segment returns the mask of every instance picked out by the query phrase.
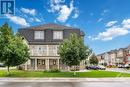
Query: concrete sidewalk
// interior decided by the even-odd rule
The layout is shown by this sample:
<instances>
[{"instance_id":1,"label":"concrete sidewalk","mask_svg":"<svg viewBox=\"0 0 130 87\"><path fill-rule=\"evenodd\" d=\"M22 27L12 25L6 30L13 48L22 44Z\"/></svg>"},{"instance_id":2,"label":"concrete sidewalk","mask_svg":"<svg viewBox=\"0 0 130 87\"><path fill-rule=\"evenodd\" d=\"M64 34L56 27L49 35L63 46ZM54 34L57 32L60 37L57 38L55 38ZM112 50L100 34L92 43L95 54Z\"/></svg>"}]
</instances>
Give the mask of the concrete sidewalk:
<instances>
[{"instance_id":1,"label":"concrete sidewalk","mask_svg":"<svg viewBox=\"0 0 130 87\"><path fill-rule=\"evenodd\" d=\"M107 68L106 71L110 71L123 73L130 73L130 70L125 69L121 68Z\"/></svg>"},{"instance_id":2,"label":"concrete sidewalk","mask_svg":"<svg viewBox=\"0 0 130 87\"><path fill-rule=\"evenodd\" d=\"M127 81L128 82L129 81L130 83L130 78L0 78L0 82L118 82Z\"/></svg>"}]
</instances>

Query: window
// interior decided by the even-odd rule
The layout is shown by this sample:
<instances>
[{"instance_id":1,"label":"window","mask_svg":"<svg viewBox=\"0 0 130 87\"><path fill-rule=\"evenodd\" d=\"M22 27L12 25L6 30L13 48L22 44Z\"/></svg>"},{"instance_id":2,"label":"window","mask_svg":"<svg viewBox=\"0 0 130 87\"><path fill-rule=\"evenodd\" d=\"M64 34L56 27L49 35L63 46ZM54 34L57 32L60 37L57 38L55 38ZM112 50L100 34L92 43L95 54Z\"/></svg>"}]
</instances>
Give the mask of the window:
<instances>
[{"instance_id":1,"label":"window","mask_svg":"<svg viewBox=\"0 0 130 87\"><path fill-rule=\"evenodd\" d=\"M42 65L42 62L39 58L37 62L39 64L37 65Z\"/></svg>"},{"instance_id":2,"label":"window","mask_svg":"<svg viewBox=\"0 0 130 87\"><path fill-rule=\"evenodd\" d=\"M63 31L53 31L53 39L63 39Z\"/></svg>"},{"instance_id":3,"label":"window","mask_svg":"<svg viewBox=\"0 0 130 87\"><path fill-rule=\"evenodd\" d=\"M34 39L44 39L44 31L35 31Z\"/></svg>"}]
</instances>

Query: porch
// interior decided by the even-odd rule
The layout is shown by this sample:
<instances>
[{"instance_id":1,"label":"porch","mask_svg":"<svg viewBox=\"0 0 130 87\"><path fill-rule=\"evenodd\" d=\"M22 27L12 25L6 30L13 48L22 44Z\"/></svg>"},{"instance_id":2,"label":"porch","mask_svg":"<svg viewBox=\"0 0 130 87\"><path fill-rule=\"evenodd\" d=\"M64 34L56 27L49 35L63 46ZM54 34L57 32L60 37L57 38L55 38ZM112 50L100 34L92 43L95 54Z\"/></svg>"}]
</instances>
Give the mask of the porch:
<instances>
[{"instance_id":1,"label":"porch","mask_svg":"<svg viewBox=\"0 0 130 87\"><path fill-rule=\"evenodd\" d=\"M42 59L34 58L36 59L31 59L27 62L25 64L25 70L51 70L58 69L62 70L66 70L69 68L67 66L63 64L59 58L57 59Z\"/></svg>"}]
</instances>

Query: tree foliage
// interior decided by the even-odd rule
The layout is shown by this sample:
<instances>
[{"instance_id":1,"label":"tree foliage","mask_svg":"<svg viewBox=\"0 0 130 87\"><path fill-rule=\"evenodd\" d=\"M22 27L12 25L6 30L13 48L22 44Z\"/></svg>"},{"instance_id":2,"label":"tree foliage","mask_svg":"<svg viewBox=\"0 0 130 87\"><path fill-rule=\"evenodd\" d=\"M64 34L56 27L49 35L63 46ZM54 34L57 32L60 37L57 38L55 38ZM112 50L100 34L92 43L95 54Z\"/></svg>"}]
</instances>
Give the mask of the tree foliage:
<instances>
[{"instance_id":1,"label":"tree foliage","mask_svg":"<svg viewBox=\"0 0 130 87\"><path fill-rule=\"evenodd\" d=\"M4 65L8 67L8 71L9 71L9 67L12 66L17 66L26 62L29 58L29 54L27 45L25 44L19 34L16 34L14 35L12 30L8 25L6 22L1 28L0 26L0 62L4 63Z\"/></svg>"},{"instance_id":2,"label":"tree foliage","mask_svg":"<svg viewBox=\"0 0 130 87\"><path fill-rule=\"evenodd\" d=\"M98 64L98 60L96 55L94 53L90 58L89 60L90 64L97 65Z\"/></svg>"},{"instance_id":3,"label":"tree foliage","mask_svg":"<svg viewBox=\"0 0 130 87\"><path fill-rule=\"evenodd\" d=\"M70 67L72 66L76 66L79 65L82 60L85 60L90 53L90 49L86 46L84 44L83 38L77 36L77 34L71 34L69 38L69 39L64 40L59 47L59 49L58 53L60 56L63 63Z\"/></svg>"}]
</instances>

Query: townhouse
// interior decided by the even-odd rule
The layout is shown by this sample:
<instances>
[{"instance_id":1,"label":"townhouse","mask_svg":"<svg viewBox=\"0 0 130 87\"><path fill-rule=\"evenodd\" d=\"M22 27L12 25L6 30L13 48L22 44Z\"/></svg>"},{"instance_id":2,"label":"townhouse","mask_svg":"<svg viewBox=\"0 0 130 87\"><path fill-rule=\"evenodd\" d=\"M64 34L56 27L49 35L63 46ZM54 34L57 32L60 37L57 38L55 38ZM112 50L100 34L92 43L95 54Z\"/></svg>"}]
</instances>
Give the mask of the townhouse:
<instances>
[{"instance_id":1,"label":"townhouse","mask_svg":"<svg viewBox=\"0 0 130 87\"><path fill-rule=\"evenodd\" d=\"M124 62L130 64L130 44L126 49L126 57Z\"/></svg>"},{"instance_id":2,"label":"townhouse","mask_svg":"<svg viewBox=\"0 0 130 87\"><path fill-rule=\"evenodd\" d=\"M48 70L55 69L66 70L69 68L66 65L61 62L60 57L57 52L58 51L58 47L63 40L69 38L70 34L75 33L76 33L78 37L83 37L84 39L84 34L80 29L66 26L62 25L54 24L43 24L45 25L36 26L32 27L24 28L19 29L18 31L23 38L27 44L29 48L30 54L30 60L29 60L24 64L21 65L22 69L27 70ZM79 68L82 69L85 67L84 61L80 64Z\"/></svg>"},{"instance_id":3,"label":"townhouse","mask_svg":"<svg viewBox=\"0 0 130 87\"><path fill-rule=\"evenodd\" d=\"M109 66L110 65L115 66L127 64L130 64L130 44L128 47L124 48L123 48L112 50L108 52L103 53L98 55L97 56L99 60L99 64L103 64L102 65L104 64ZM102 58L102 60L99 59Z\"/></svg>"}]
</instances>

